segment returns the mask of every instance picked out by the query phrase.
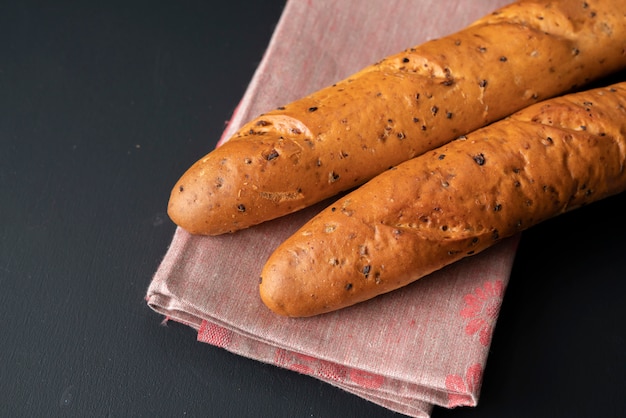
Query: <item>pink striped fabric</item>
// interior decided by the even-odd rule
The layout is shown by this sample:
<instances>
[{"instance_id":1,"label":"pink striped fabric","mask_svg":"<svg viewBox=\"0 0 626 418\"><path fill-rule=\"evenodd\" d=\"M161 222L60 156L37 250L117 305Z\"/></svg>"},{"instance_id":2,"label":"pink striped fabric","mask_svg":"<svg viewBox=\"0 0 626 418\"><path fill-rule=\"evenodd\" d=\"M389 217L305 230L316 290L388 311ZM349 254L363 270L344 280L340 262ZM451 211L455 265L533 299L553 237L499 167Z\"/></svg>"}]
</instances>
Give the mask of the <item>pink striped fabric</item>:
<instances>
[{"instance_id":1,"label":"pink striped fabric","mask_svg":"<svg viewBox=\"0 0 626 418\"><path fill-rule=\"evenodd\" d=\"M310 375L385 407L409 416L428 417L434 405L449 407L476 405L491 339L514 258L518 237L507 240L483 253L450 266L400 290L338 312L306 319L290 319L276 316L263 305L258 296L258 278L264 262L274 248L322 207L323 203L304 211L233 234L215 237L192 236L179 228L149 287L146 298L150 307L167 318L189 325L198 331L198 340L256 360ZM262 61L221 140L227 139L241 124L263 112L289 102L343 78L387 55L455 31L508 2L504 0L367 0L289 0Z\"/></svg>"}]
</instances>

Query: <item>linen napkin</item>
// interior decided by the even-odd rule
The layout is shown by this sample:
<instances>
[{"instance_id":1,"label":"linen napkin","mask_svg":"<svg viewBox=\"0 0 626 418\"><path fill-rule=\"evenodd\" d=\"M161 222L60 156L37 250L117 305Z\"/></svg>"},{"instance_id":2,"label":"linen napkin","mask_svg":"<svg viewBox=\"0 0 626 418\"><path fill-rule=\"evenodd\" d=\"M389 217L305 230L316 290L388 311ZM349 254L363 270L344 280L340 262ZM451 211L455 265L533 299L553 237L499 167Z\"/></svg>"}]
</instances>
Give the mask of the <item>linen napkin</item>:
<instances>
[{"instance_id":1,"label":"linen napkin","mask_svg":"<svg viewBox=\"0 0 626 418\"><path fill-rule=\"evenodd\" d=\"M514 259L518 237L508 239L480 254L444 268L402 289L349 308L312 318L298 319L280 317L267 310L258 297L258 280L263 264L275 247L329 202L323 202L303 211L232 234L214 237L193 236L178 227L169 248L148 289L146 299L149 306L167 319L187 324L197 330L199 341L221 347L236 354L312 376L391 410L414 417L429 417L434 405L449 407L477 405L491 338ZM456 31L508 2L504 0L469 1L465 0L288 0L263 58L220 141L224 141L242 124L263 112L294 100L345 77L385 56Z\"/></svg>"}]
</instances>

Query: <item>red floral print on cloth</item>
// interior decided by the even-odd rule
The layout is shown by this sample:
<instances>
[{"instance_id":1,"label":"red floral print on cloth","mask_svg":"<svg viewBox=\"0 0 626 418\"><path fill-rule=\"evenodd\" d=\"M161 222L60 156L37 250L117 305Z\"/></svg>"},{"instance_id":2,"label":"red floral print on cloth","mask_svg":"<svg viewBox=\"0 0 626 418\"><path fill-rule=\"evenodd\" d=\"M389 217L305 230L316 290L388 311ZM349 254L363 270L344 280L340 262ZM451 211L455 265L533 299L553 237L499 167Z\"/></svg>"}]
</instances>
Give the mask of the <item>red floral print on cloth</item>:
<instances>
[{"instance_id":1,"label":"red floral print on cloth","mask_svg":"<svg viewBox=\"0 0 626 418\"><path fill-rule=\"evenodd\" d=\"M305 355L288 351L281 349L277 349L275 353L275 364L281 367L289 369L300 373L318 377L323 379L345 383L355 384L361 387L369 389L376 389L382 386L384 382L384 377L363 371L351 368Z\"/></svg>"},{"instance_id":2,"label":"red floral print on cloth","mask_svg":"<svg viewBox=\"0 0 626 418\"><path fill-rule=\"evenodd\" d=\"M474 293L468 294L464 296L465 306L460 312L461 317L467 320L465 331L467 335L471 335L478 334L479 342L484 346L488 346L490 342L494 327L500 308L504 292L504 283L500 280L494 281L486 281L483 286L475 289Z\"/></svg>"},{"instance_id":3,"label":"red floral print on cloth","mask_svg":"<svg viewBox=\"0 0 626 418\"><path fill-rule=\"evenodd\" d=\"M479 364L475 364L468 367L464 378L459 375L447 375L445 382L446 388L448 391L448 407L451 408L459 406L474 406L476 402L472 394L478 391L482 377L482 366Z\"/></svg>"}]
</instances>

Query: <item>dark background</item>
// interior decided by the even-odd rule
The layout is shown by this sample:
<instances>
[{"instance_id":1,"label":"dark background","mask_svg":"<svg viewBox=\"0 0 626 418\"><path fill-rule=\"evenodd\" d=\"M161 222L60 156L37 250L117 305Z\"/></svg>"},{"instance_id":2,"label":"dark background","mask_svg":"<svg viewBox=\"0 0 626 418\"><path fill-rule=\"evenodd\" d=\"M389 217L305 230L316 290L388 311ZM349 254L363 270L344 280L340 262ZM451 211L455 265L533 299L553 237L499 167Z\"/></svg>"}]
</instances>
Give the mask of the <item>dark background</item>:
<instances>
[{"instance_id":1,"label":"dark background","mask_svg":"<svg viewBox=\"0 0 626 418\"><path fill-rule=\"evenodd\" d=\"M259 62L284 5L284 1L231 0L227 2L173 1L141 2L0 2L0 416L192 416L275 417L394 416L391 412L314 379L237 356L196 341L194 330L175 323L161 324L161 317L148 308L143 297L175 230L165 212L171 186L182 172L215 144ZM626 417L626 193L622 194L537 226L524 234L493 341L478 408L434 411L433 417Z\"/></svg>"}]
</instances>

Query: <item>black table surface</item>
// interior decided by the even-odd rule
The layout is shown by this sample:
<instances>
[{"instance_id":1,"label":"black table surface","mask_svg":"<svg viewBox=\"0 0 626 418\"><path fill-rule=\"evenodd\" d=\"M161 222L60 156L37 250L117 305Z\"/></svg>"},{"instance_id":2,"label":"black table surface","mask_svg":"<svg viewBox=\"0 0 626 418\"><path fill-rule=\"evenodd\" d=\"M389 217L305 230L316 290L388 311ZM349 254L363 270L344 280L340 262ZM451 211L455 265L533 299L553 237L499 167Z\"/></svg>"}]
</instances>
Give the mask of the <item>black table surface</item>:
<instances>
[{"instance_id":1,"label":"black table surface","mask_svg":"<svg viewBox=\"0 0 626 418\"><path fill-rule=\"evenodd\" d=\"M225 2L174 1L146 2L2 2L0 15L0 416L206 416L261 417L398 416L387 410L310 377L247 359L196 341L194 330L176 323L161 324L161 317L148 308L143 297L176 229L165 213L170 189L180 174L215 144L261 58L284 5L284 0L260 2L232 0ZM626 194L621 194L541 224L524 232L491 347L479 407L434 410L433 417L626 417Z\"/></svg>"}]
</instances>

